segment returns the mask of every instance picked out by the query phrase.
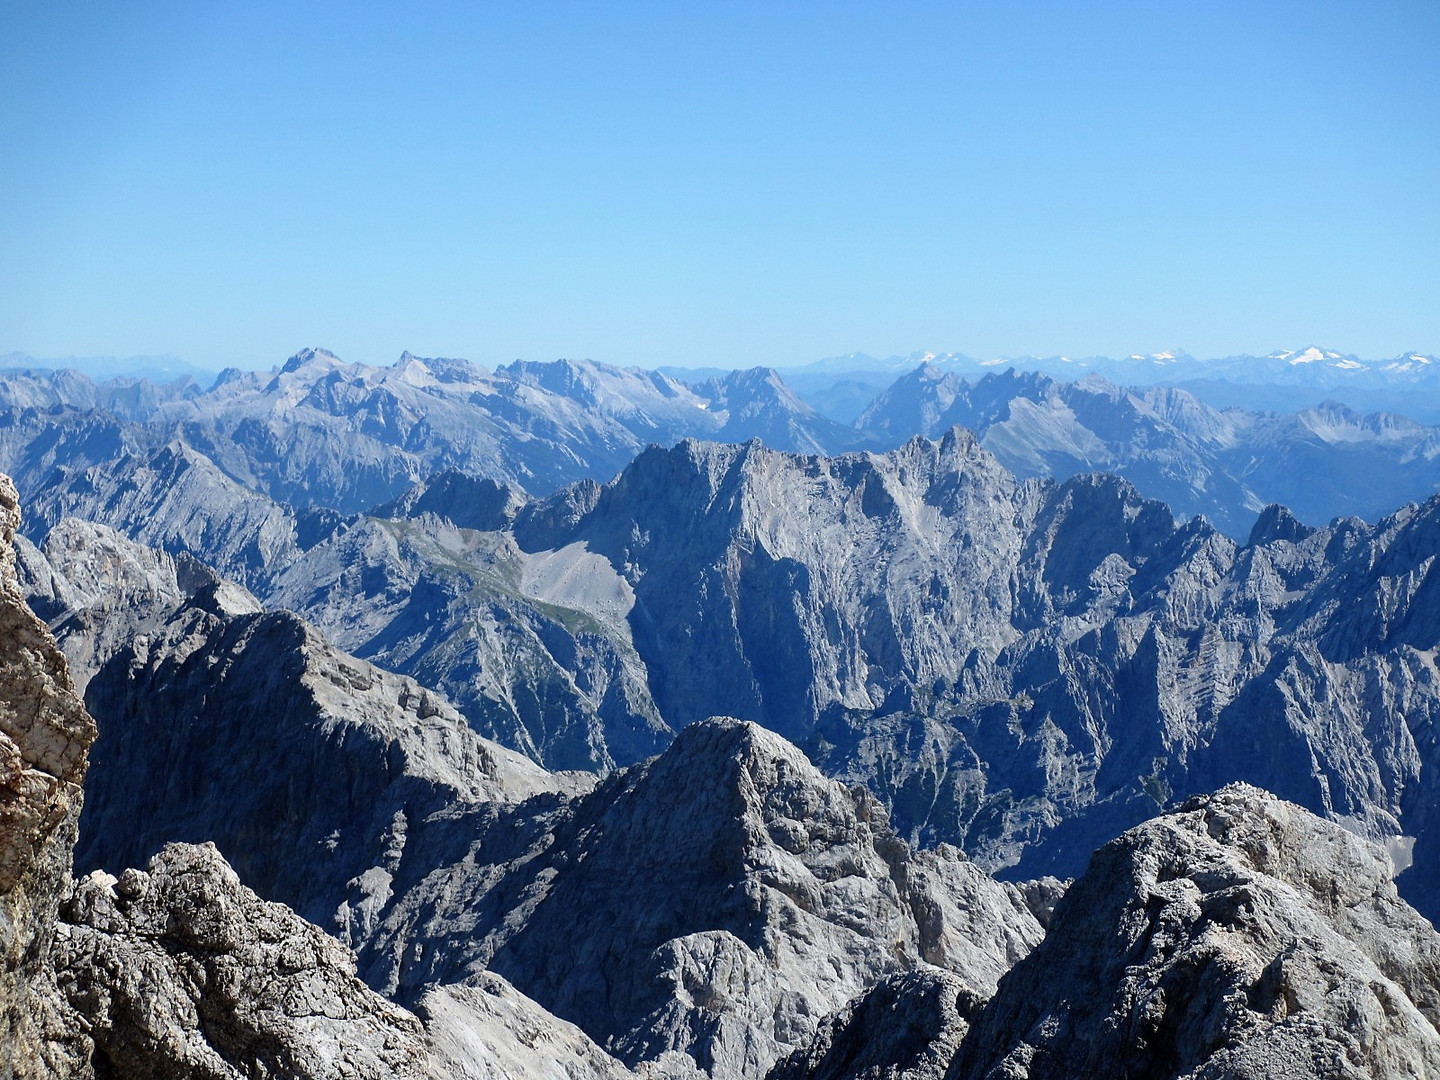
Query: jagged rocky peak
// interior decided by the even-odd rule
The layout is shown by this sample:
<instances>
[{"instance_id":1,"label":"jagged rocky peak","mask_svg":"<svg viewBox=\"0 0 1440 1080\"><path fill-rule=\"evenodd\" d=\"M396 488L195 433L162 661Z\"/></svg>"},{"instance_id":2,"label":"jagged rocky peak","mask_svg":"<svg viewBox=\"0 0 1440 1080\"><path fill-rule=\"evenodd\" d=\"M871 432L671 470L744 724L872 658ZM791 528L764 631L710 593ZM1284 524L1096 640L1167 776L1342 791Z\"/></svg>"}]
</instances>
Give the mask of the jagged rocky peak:
<instances>
[{"instance_id":1,"label":"jagged rocky peak","mask_svg":"<svg viewBox=\"0 0 1440 1080\"><path fill-rule=\"evenodd\" d=\"M430 378L442 383L465 383L473 381L484 374L484 369L467 359L444 357L420 357L405 349L391 370L403 376L410 372L422 379Z\"/></svg>"},{"instance_id":2,"label":"jagged rocky peak","mask_svg":"<svg viewBox=\"0 0 1440 1080\"><path fill-rule=\"evenodd\" d=\"M1247 548L1271 544L1280 541L1299 543L1314 534L1316 530L1301 523L1287 507L1277 504L1269 504L1262 510L1253 527L1246 543Z\"/></svg>"},{"instance_id":3,"label":"jagged rocky peak","mask_svg":"<svg viewBox=\"0 0 1440 1080\"><path fill-rule=\"evenodd\" d=\"M135 542L109 527L65 517L52 529L39 550L22 537L15 540L20 577L31 608L48 621L66 655L77 691L83 695L91 678L111 657L132 646L137 636L159 629L180 607L188 603L228 616L259 612L263 606L243 587L225 580L184 551L174 556Z\"/></svg>"},{"instance_id":4,"label":"jagged rocky peak","mask_svg":"<svg viewBox=\"0 0 1440 1080\"><path fill-rule=\"evenodd\" d=\"M680 1054L701 1072L716 1078L759 1077L779 1056L809 1042L817 1022L886 976L940 965L981 994L1043 934L1017 889L994 882L952 849L917 855L893 835L874 796L824 778L793 745L754 724L714 718L686 728L659 758L608 777L594 792L544 816L522 807L457 831L475 838L393 903L363 956L372 985L395 986L404 1001L427 986L471 977L482 968L498 973L549 1011L567 1018L631 1067L658 1067L668 1054ZM476 928L465 938L454 935L456 925Z\"/></svg>"},{"instance_id":5,"label":"jagged rocky peak","mask_svg":"<svg viewBox=\"0 0 1440 1080\"><path fill-rule=\"evenodd\" d=\"M415 1017L372 992L357 978L354 956L348 949L280 904L266 903L245 887L212 844L166 846L143 870L127 869L118 878L98 870L82 879L66 901L56 934L55 959L59 984L93 1042L99 1075L119 1080L268 1076L337 1080L363 1077L417 1079L430 1074L424 1030Z\"/></svg>"},{"instance_id":6,"label":"jagged rocky peak","mask_svg":"<svg viewBox=\"0 0 1440 1080\"><path fill-rule=\"evenodd\" d=\"M415 1007L426 1026L436 1080L634 1080L637 1076L604 1051L577 1026L546 1011L494 972L484 971L463 982L432 988ZM681 1055L669 1054L656 1070L637 1074L648 1080L700 1080L690 1061Z\"/></svg>"},{"instance_id":7,"label":"jagged rocky peak","mask_svg":"<svg viewBox=\"0 0 1440 1080\"><path fill-rule=\"evenodd\" d=\"M1033 1080L1078 1077L1418 1077L1440 1073L1440 935L1396 894L1393 863L1383 849L1251 786L1233 785L1138 827L1102 848L1060 902L1045 942L1012 970L973 1022L947 1075L952 1080L1001 1076Z\"/></svg>"},{"instance_id":8,"label":"jagged rocky peak","mask_svg":"<svg viewBox=\"0 0 1440 1080\"><path fill-rule=\"evenodd\" d=\"M783 521L782 506L778 499L801 499L803 492L812 493L815 510L830 510L826 504L856 496L865 501L865 517L883 516L894 504L884 489L911 488L923 499L930 485L937 485L935 501L965 473L971 483L992 481L1002 489L1013 489L1014 481L992 456L981 449L972 432L956 427L932 439L917 436L888 454L857 452L831 458L786 453L767 448L755 439L741 445L685 440L671 448L651 447L637 457L615 481L601 490L596 517L632 514L655 520L671 507L694 518L710 532L737 522L747 528L755 526L758 512Z\"/></svg>"},{"instance_id":9,"label":"jagged rocky peak","mask_svg":"<svg viewBox=\"0 0 1440 1080\"><path fill-rule=\"evenodd\" d=\"M67 663L45 627L26 606L17 577L13 542L21 521L17 493L9 478L0 474L0 1075L27 1077L64 1073L83 1052L68 1029L51 968L50 940L60 896L68 886L89 751L96 727L71 686Z\"/></svg>"},{"instance_id":10,"label":"jagged rocky peak","mask_svg":"<svg viewBox=\"0 0 1440 1080\"><path fill-rule=\"evenodd\" d=\"M237 614L217 609L202 592L114 654L92 679L87 693L112 733L94 758L90 799L76 861L83 868L137 864L166 840L218 841L249 884L353 942L369 923L372 908L389 896L389 876L404 849L408 821L458 804L518 800L542 791L584 789L594 780L577 776L555 778L528 760L477 736L443 695L341 652L300 619L287 612ZM295 784L295 775L337 778L336 782ZM136 823L124 831L105 826L118 819Z\"/></svg>"},{"instance_id":11,"label":"jagged rocky peak","mask_svg":"<svg viewBox=\"0 0 1440 1080\"><path fill-rule=\"evenodd\" d=\"M765 404L781 402L799 412L810 413L815 411L803 402L785 382L777 370L766 367L738 370L702 383L699 389L710 397L713 407L728 408L759 407Z\"/></svg>"},{"instance_id":12,"label":"jagged rocky peak","mask_svg":"<svg viewBox=\"0 0 1440 1080\"><path fill-rule=\"evenodd\" d=\"M328 369L340 366L344 363L340 358L327 349L316 347L307 347L300 350L289 358L281 367L281 373L289 374L297 372L310 365L317 365L324 369Z\"/></svg>"}]
</instances>

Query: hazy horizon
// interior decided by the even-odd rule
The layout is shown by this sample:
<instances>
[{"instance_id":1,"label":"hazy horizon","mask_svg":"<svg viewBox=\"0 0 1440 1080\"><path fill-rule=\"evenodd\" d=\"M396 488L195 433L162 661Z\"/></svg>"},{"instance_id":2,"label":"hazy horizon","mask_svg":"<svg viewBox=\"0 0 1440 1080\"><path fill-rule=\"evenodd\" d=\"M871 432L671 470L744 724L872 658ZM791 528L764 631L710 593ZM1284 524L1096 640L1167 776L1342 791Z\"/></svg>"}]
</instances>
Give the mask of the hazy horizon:
<instances>
[{"instance_id":1,"label":"hazy horizon","mask_svg":"<svg viewBox=\"0 0 1440 1080\"><path fill-rule=\"evenodd\" d=\"M856 350L834 355L767 364L740 361L703 363L678 360L648 364L601 361L589 356L551 357L517 357L488 364L463 355L444 357L479 364L491 370L515 361L545 363L562 360L597 362L620 368L702 370L746 370L756 367L769 367L784 373L827 365L838 370L838 364L855 359L858 370L888 370L902 363L919 363L927 359L959 358L999 369L1006 365L1073 360L1077 365L1116 364L1135 359L1150 359L1152 355L1175 355L1205 364L1246 357L1262 359L1277 353L1314 348L1329 349L1325 345L1307 341L1290 349L1255 350L1223 356L1201 357L1179 347L1156 354L1127 353L1117 356L1086 355L1078 353L1059 353L1046 356L1022 355L983 356L963 350L914 349L908 352L877 356ZM305 348L328 352L345 362L380 367L394 365L406 352L422 359L436 359L407 348L392 356L349 356L315 343L270 359L239 358L209 367L180 356L164 355L39 357L16 350L0 352L0 370L28 366L44 370L73 369L97 378L149 376L172 368L177 378L186 374L217 375L228 368L261 372L274 371ZM1427 350L1408 349L1389 356L1360 356L1363 361L1377 362L1414 354L1435 356Z\"/></svg>"},{"instance_id":2,"label":"hazy horizon","mask_svg":"<svg viewBox=\"0 0 1440 1080\"><path fill-rule=\"evenodd\" d=\"M9 7L0 12L0 131L13 165L0 176L0 343L33 356L174 355L206 370L285 357L306 340L373 364L401 353L466 356L482 364L580 355L613 365L790 366L849 352L904 356L916 342L943 343L977 356L1128 355L1183 345L1196 356L1219 356L1314 342L1369 358L1440 347L1440 8L1418 2L1153 5L1112 1L1093 5L736 5L699 11L656 5L442 5L400 10L308 4Z\"/></svg>"}]
</instances>

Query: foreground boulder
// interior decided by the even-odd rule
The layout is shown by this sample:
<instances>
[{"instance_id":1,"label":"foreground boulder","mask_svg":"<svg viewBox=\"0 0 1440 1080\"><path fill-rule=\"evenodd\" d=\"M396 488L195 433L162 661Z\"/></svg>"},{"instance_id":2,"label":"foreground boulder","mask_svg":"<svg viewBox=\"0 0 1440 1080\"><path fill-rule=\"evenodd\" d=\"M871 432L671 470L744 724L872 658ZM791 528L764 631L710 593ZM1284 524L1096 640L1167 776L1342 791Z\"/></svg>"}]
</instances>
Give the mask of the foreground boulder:
<instances>
[{"instance_id":1,"label":"foreground boulder","mask_svg":"<svg viewBox=\"0 0 1440 1080\"><path fill-rule=\"evenodd\" d=\"M950 1079L1146 1078L1423 1077L1440 1075L1440 934L1396 895L1391 861L1379 847L1251 786L1234 785L1134 829L1096 852L1087 871L1059 902L1046 941L1010 972L973 1024L947 1074Z\"/></svg>"}]
</instances>

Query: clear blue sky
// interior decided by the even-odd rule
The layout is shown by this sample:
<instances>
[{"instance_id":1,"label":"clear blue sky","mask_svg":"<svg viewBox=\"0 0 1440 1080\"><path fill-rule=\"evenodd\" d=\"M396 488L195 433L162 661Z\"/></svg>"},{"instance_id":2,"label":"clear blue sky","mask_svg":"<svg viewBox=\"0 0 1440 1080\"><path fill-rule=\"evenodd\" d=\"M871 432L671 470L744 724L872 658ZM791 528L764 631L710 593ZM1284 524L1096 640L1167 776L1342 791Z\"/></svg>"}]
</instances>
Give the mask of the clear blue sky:
<instances>
[{"instance_id":1,"label":"clear blue sky","mask_svg":"<svg viewBox=\"0 0 1440 1080\"><path fill-rule=\"evenodd\" d=\"M347 358L389 363L403 348L485 362L583 355L614 363L794 363L855 350L883 355L931 347L980 355L1129 353L1179 345L1202 357L1317 342L1370 357L1440 349L1440 3L1416 2L857 3L89 4L0 2L0 348L47 356L168 352L202 365L270 366L305 344L326 345Z\"/></svg>"}]
</instances>

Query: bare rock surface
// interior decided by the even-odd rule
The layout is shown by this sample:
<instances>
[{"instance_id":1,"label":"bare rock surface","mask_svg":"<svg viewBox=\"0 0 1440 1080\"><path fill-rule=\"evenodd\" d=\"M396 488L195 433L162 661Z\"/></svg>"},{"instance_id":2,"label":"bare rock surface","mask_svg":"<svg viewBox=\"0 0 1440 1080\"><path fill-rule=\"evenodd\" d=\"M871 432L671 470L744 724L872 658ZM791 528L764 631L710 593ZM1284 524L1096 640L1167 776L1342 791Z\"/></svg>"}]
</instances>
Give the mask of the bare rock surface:
<instances>
[{"instance_id":1,"label":"bare rock surface","mask_svg":"<svg viewBox=\"0 0 1440 1080\"><path fill-rule=\"evenodd\" d=\"M23 537L15 538L20 580L32 609L46 619L66 655L76 691L83 695L91 678L109 659L147 635L161 632L165 623L196 594L206 592L212 609L234 615L260 612L263 607L246 589L226 581L184 551L173 556L131 540L113 528L65 517L48 533L40 550Z\"/></svg>"},{"instance_id":2,"label":"bare rock surface","mask_svg":"<svg viewBox=\"0 0 1440 1080\"><path fill-rule=\"evenodd\" d=\"M855 1002L824 1020L811 1044L793 1052L768 1071L765 1080L942 1080L953 1053L968 1030L969 1020L983 1003L983 997L957 977L939 970L926 969L884 979Z\"/></svg>"},{"instance_id":3,"label":"bare rock surface","mask_svg":"<svg viewBox=\"0 0 1440 1080\"><path fill-rule=\"evenodd\" d=\"M509 534L468 530L428 511L416 519L362 518L275 572L264 590L270 604L300 611L340 647L437 688L458 706L476 729L554 769L607 769L651 756L667 746L674 733L657 711L629 625L635 601L631 587L603 556L578 543L534 555L521 550Z\"/></svg>"},{"instance_id":4,"label":"bare rock surface","mask_svg":"<svg viewBox=\"0 0 1440 1080\"><path fill-rule=\"evenodd\" d=\"M464 983L439 986L427 991L415 1008L425 1023L434 1073L449 1080L629 1080L635 1075L599 1047L576 1026L549 1013L493 972L481 972ZM655 1074L655 1080L683 1080L683 1073Z\"/></svg>"},{"instance_id":5,"label":"bare rock surface","mask_svg":"<svg viewBox=\"0 0 1440 1080\"><path fill-rule=\"evenodd\" d=\"M258 1076L335 1080L342 1078L419 1078L428 1074L428 1057L422 1027L415 1018L370 990L356 977L353 953L282 905L262 901L243 885L213 846L171 845L151 859L147 871L127 870L117 879L98 871L80 880L65 904L55 943L59 984L94 1042L98 1072L105 1077L229 1080Z\"/></svg>"},{"instance_id":6,"label":"bare rock surface","mask_svg":"<svg viewBox=\"0 0 1440 1080\"><path fill-rule=\"evenodd\" d=\"M473 728L553 769L609 770L657 754L684 725L718 712L756 721L798 744L827 774L872 787L903 837L917 844L955 843L986 868L1013 878L1073 877L1094 847L1179 800L1236 779L1254 783L1387 842L1415 838L1415 867L1400 884L1424 912L1438 911L1440 670L1434 551L1440 548L1440 500L1404 508L1372 526L1351 518L1310 530L1280 510L1267 511L1243 546L1198 519L1183 523L1115 476L1019 481L969 434L959 430L889 452L825 458L698 442L643 452L612 484L583 483L521 506L508 490L446 475L386 506L398 519L366 515L310 523L194 462L182 476L198 487L186 498L100 470L71 478L42 500L52 511L83 508L241 577L264 602L296 610L347 651L411 676L453 702Z\"/></svg>"},{"instance_id":7,"label":"bare rock surface","mask_svg":"<svg viewBox=\"0 0 1440 1080\"><path fill-rule=\"evenodd\" d=\"M1107 480L1013 487L1019 564L1039 571L1017 595L977 574L969 587L1012 621L988 623L1001 646L969 679L1022 670L1031 681L985 724L963 728L977 750L1015 740L1040 744L1046 784L1101 784L1055 751L1064 727L1025 726L1045 684L1042 640L1076 665L1125 626L1147 574L1155 601L1131 663L1187 618L1218 619L1215 664L1240 612L1267 631L1269 681L1231 691L1245 710L1219 715L1193 748L1192 782L1222 768L1213 740L1251 738L1255 773L1289 783L1294 745L1263 746L1290 725L1317 738L1310 767L1351 832L1244 785L1193 801L1102 848L1080 880L998 884L951 846L912 852L873 794L824 778L797 747L752 722L697 719L657 758L592 781L551 774L480 739L439 693L340 652L294 615L261 611L253 597L180 558L148 553L111 531L68 522L43 549L21 549L25 586L89 658L89 699L107 704L120 765L90 803L97 820L222 837L268 895L284 894L340 932L358 954L247 890L212 847L168 847L146 873L92 874L71 895L50 956L17 963L13 1039L34 1075L103 1075L414 1075L443 1066L457 1076L714 1077L911 1078L1005 1076L1423 1076L1440 1070L1440 936L1395 893L1395 860L1361 837L1424 818L1432 745L1427 739L1431 508L1409 509L1376 527L1295 528L1276 512L1247 550L1174 522ZM639 656L659 625L696 629L685 610L659 606L664 551L615 511L635 495L616 484L518 512L511 533L468 532L424 510L424 529L460 544L515 544L516 593L571 610L619 608L604 633L629 633ZM838 485L869 519L936 523L943 508L983 507L995 492L987 460L958 441L946 450L969 463L932 472L918 501L903 496L936 444L881 459L850 459L858 473ZM813 514L806 531L755 501L761 490L787 491L793 460L750 448L731 457L687 450L720 506L801 567L826 530ZM869 737L933 762L944 747L913 693L902 710L872 709ZM1394 809L1357 798L1372 776L1418 778L1416 801ZM43 664L16 667L15 685L59 685L64 662L32 618ZM826 740L859 720L803 726L818 757L846 749ZM1100 558L1089 599L1068 593L1075 570ZM1152 760L1139 789L1154 796L1176 775ZM1067 821L1015 815L1007 828L1067 830ZM898 757L879 755L874 776L893 784ZM911 542L891 542L881 560L914 559ZM967 477L972 487L935 491L934 475ZM770 660L740 651L760 687ZM429 1030L357 979L425 1015ZM1117 727L1106 753L1133 767ZM735 521L718 531L721 552L734 551ZM16 746L39 727L14 724ZM1104 665L1082 668L1105 686Z\"/></svg>"},{"instance_id":8,"label":"bare rock surface","mask_svg":"<svg viewBox=\"0 0 1440 1080\"><path fill-rule=\"evenodd\" d=\"M216 591L207 587L191 597L154 631L135 637L93 676L87 694L107 734L94 755L91 794L75 859L82 869L138 864L167 840L214 841L227 851L246 882L355 944L363 937L375 910L384 903L413 822L457 804L519 800L541 792L585 790L595 782L589 775L549 774L522 756L479 737L440 694L338 651L291 613L237 612L215 605Z\"/></svg>"},{"instance_id":9,"label":"bare rock surface","mask_svg":"<svg viewBox=\"0 0 1440 1080\"><path fill-rule=\"evenodd\" d=\"M998 884L954 851L917 857L891 832L874 797L823 778L796 748L751 723L717 720L692 725L656 760L609 776L593 793L547 807L542 801L432 818L419 827L393 885L396 896L360 957L370 983L409 1002L431 985L459 982L493 970L552 1013L572 1021L628 1066L660 1068L666 1054L688 1057L688 1067L715 1077L761 1076L778 1056L808 1041L817 1023L886 975L942 964L982 991L1041 938L1041 931L1017 889Z\"/></svg>"},{"instance_id":10,"label":"bare rock surface","mask_svg":"<svg viewBox=\"0 0 1440 1080\"><path fill-rule=\"evenodd\" d=\"M1089 868L1060 901L1046 941L1009 973L971 1027L947 1075L951 1078L1134 1077L1179 1078L1423 1077L1440 1071L1440 935L1395 893L1393 863L1384 851L1344 829L1251 787L1237 784L1138 827L1095 853Z\"/></svg>"},{"instance_id":11,"label":"bare rock surface","mask_svg":"<svg viewBox=\"0 0 1440 1080\"><path fill-rule=\"evenodd\" d=\"M59 899L70 882L71 858L80 815L88 749L95 737L95 726L72 687L64 658L44 626L26 607L17 576L13 540L20 521L17 495L8 477L0 476L0 1075L19 1077L67 1076L77 1073L87 1054L83 1036L69 1027L53 978L51 939Z\"/></svg>"}]
</instances>

